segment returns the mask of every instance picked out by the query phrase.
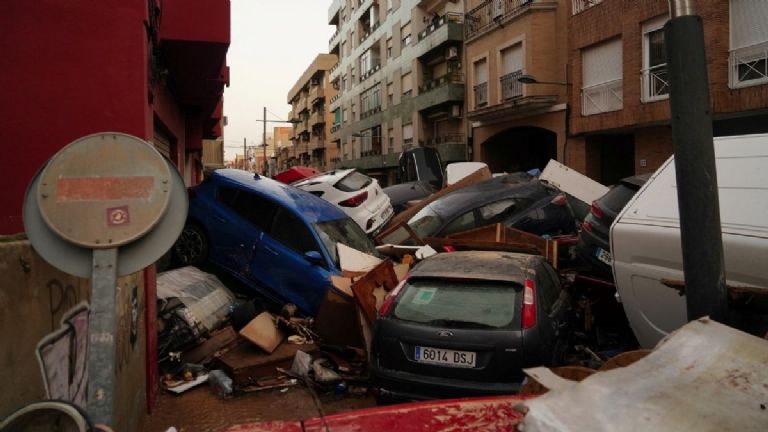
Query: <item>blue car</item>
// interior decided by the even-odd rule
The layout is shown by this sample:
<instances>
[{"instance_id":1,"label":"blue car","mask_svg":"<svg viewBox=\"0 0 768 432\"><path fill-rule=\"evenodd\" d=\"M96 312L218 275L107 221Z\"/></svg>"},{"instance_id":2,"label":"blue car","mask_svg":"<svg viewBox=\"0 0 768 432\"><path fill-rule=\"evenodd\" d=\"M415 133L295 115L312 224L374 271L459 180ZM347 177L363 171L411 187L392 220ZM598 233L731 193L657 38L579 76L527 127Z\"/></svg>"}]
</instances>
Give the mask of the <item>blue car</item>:
<instances>
[{"instance_id":1,"label":"blue car","mask_svg":"<svg viewBox=\"0 0 768 432\"><path fill-rule=\"evenodd\" d=\"M294 187L241 170L225 169L216 171L199 185L191 189L188 221L174 248L175 257L184 265L199 265L207 260L225 270L249 286L274 300L295 303L304 314L316 315L326 290L331 288L330 276L340 272L336 243L341 243L365 253L375 254L375 247L360 227L340 209L327 201Z\"/></svg>"}]
</instances>

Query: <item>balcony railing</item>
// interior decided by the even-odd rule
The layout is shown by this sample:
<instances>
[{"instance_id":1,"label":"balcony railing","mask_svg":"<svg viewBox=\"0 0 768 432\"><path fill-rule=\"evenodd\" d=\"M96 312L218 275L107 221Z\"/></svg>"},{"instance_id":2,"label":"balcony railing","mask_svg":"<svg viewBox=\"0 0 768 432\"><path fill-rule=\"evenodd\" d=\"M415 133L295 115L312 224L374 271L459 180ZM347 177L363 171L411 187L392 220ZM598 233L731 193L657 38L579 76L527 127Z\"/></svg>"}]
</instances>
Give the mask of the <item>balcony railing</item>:
<instances>
[{"instance_id":1,"label":"balcony railing","mask_svg":"<svg viewBox=\"0 0 768 432\"><path fill-rule=\"evenodd\" d=\"M668 70L666 64L661 64L641 71L641 89L642 87L641 98L641 102L650 102L668 98L669 91Z\"/></svg>"},{"instance_id":2,"label":"balcony railing","mask_svg":"<svg viewBox=\"0 0 768 432\"><path fill-rule=\"evenodd\" d=\"M603 0L572 0L572 15L575 15L584 11L598 4L602 3Z\"/></svg>"},{"instance_id":3,"label":"balcony railing","mask_svg":"<svg viewBox=\"0 0 768 432\"><path fill-rule=\"evenodd\" d=\"M333 133L337 131L341 128L341 124L340 123L332 125L331 129L331 133Z\"/></svg>"},{"instance_id":4,"label":"balcony railing","mask_svg":"<svg viewBox=\"0 0 768 432\"><path fill-rule=\"evenodd\" d=\"M523 75L522 70L518 70L511 73L504 75L500 78L502 99L504 101L522 96L522 83L518 79Z\"/></svg>"},{"instance_id":5,"label":"balcony railing","mask_svg":"<svg viewBox=\"0 0 768 432\"><path fill-rule=\"evenodd\" d=\"M495 26L499 23L519 14L529 6L535 0L487 0L465 14L465 38L469 39Z\"/></svg>"},{"instance_id":6,"label":"balcony railing","mask_svg":"<svg viewBox=\"0 0 768 432\"><path fill-rule=\"evenodd\" d=\"M487 82L476 85L473 87L475 99L475 107L476 109L487 105L488 101L488 83Z\"/></svg>"},{"instance_id":7,"label":"balcony railing","mask_svg":"<svg viewBox=\"0 0 768 432\"><path fill-rule=\"evenodd\" d=\"M377 105L365 111L361 111L360 116L361 119L367 118L368 116L372 115L381 111L381 105Z\"/></svg>"},{"instance_id":8,"label":"balcony railing","mask_svg":"<svg viewBox=\"0 0 768 432\"><path fill-rule=\"evenodd\" d=\"M729 84L731 88L736 88L768 83L768 41L731 51L729 61Z\"/></svg>"},{"instance_id":9,"label":"balcony railing","mask_svg":"<svg viewBox=\"0 0 768 432\"><path fill-rule=\"evenodd\" d=\"M361 157L377 156L382 154L382 153L381 149L372 148L374 149L370 149L361 151Z\"/></svg>"},{"instance_id":10,"label":"balcony railing","mask_svg":"<svg viewBox=\"0 0 768 432\"><path fill-rule=\"evenodd\" d=\"M381 23L379 22L375 22L370 28L370 29L365 32L361 37L359 42L361 43L365 41L368 37L374 33L376 29L378 29Z\"/></svg>"},{"instance_id":11,"label":"balcony railing","mask_svg":"<svg viewBox=\"0 0 768 432\"><path fill-rule=\"evenodd\" d=\"M335 32L331 37L329 40L329 51L333 51L333 47L334 47L339 44L341 26L339 26Z\"/></svg>"},{"instance_id":12,"label":"balcony railing","mask_svg":"<svg viewBox=\"0 0 768 432\"><path fill-rule=\"evenodd\" d=\"M582 115L586 116L606 112L621 110L623 107L623 79L619 79L611 81L582 89Z\"/></svg>"},{"instance_id":13,"label":"balcony railing","mask_svg":"<svg viewBox=\"0 0 768 432\"><path fill-rule=\"evenodd\" d=\"M463 15L456 13L446 13L445 15L441 16L436 20L434 20L422 31L418 35L418 41L421 41L436 30L444 25L449 22L457 23L458 24L463 23Z\"/></svg>"},{"instance_id":14,"label":"balcony railing","mask_svg":"<svg viewBox=\"0 0 768 432\"><path fill-rule=\"evenodd\" d=\"M364 81L366 79L372 75L376 72L380 70L381 66L380 62L379 64L372 65L372 67L368 70L361 74L360 78L360 82Z\"/></svg>"},{"instance_id":15,"label":"balcony railing","mask_svg":"<svg viewBox=\"0 0 768 432\"><path fill-rule=\"evenodd\" d=\"M419 87L419 93L423 93L430 90L438 88L450 83L464 83L464 77L463 73L459 72L450 72L446 74L426 81Z\"/></svg>"},{"instance_id":16,"label":"balcony railing","mask_svg":"<svg viewBox=\"0 0 768 432\"><path fill-rule=\"evenodd\" d=\"M308 100L312 103L319 99L323 99L325 96L325 88L320 85L315 85L310 88L310 90Z\"/></svg>"}]
</instances>

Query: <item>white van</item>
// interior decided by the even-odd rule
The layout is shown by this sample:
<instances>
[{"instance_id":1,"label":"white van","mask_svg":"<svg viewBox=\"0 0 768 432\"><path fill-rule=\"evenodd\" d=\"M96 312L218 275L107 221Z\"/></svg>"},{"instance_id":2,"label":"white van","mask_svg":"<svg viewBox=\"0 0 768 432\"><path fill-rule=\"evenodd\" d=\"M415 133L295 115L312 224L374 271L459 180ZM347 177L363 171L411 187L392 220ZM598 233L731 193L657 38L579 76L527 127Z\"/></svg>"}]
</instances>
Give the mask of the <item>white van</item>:
<instances>
[{"instance_id":1,"label":"white van","mask_svg":"<svg viewBox=\"0 0 768 432\"><path fill-rule=\"evenodd\" d=\"M686 301L677 291L660 283L660 279L684 280L674 160L670 157L627 204L613 223L610 232L611 249L613 256L613 269L617 290L630 324L641 346L651 348L663 337L685 324L687 320ZM714 143L716 161L726 278L728 284L768 288L768 134L715 138Z\"/></svg>"}]
</instances>

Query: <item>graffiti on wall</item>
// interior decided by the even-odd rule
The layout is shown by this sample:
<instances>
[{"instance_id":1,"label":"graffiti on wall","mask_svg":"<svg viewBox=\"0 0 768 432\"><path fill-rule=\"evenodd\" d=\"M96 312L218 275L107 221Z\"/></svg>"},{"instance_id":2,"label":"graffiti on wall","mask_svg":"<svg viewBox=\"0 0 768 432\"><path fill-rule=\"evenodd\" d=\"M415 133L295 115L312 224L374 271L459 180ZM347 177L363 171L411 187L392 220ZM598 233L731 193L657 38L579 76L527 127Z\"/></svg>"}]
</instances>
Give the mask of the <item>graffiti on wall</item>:
<instances>
[{"instance_id":1,"label":"graffiti on wall","mask_svg":"<svg viewBox=\"0 0 768 432\"><path fill-rule=\"evenodd\" d=\"M86 401L89 306L86 302L82 302L63 314L60 327L53 332L45 336L38 344L36 352L41 371L46 394L49 399L67 400L84 407Z\"/></svg>"}]
</instances>

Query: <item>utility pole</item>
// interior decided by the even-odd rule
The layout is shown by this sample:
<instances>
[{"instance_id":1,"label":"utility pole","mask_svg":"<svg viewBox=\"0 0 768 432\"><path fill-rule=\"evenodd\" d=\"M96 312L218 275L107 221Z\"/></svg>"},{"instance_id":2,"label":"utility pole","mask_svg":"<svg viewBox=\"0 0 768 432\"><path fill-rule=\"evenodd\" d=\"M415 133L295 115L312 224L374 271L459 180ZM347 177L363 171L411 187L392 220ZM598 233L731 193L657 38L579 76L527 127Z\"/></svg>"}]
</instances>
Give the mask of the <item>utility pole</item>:
<instances>
[{"instance_id":1,"label":"utility pole","mask_svg":"<svg viewBox=\"0 0 768 432\"><path fill-rule=\"evenodd\" d=\"M263 106L263 175L267 175L268 166L267 159L267 150L266 129L267 122L266 118L267 108Z\"/></svg>"},{"instance_id":2,"label":"utility pole","mask_svg":"<svg viewBox=\"0 0 768 432\"><path fill-rule=\"evenodd\" d=\"M244 151L243 158L243 170L246 170L247 172L247 161L246 163L247 155L246 143L246 139L244 136L243 141L243 147Z\"/></svg>"}]
</instances>

